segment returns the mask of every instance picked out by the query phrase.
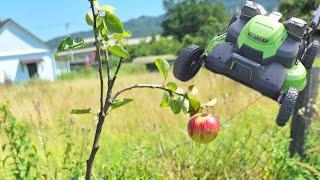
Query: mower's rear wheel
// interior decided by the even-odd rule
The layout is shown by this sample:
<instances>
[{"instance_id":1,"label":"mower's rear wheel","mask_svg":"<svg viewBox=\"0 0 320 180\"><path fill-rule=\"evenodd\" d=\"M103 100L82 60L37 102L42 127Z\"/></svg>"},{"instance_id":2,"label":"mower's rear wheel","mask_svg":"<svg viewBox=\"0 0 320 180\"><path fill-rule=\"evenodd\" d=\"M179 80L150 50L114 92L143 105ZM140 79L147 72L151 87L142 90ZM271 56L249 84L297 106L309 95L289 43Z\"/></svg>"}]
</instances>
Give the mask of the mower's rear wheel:
<instances>
[{"instance_id":1,"label":"mower's rear wheel","mask_svg":"<svg viewBox=\"0 0 320 180\"><path fill-rule=\"evenodd\" d=\"M297 89L293 88L289 88L288 92L282 96L281 101L280 100L281 106L276 121L279 126L285 126L286 124L289 120L294 110L299 91Z\"/></svg>"},{"instance_id":2,"label":"mower's rear wheel","mask_svg":"<svg viewBox=\"0 0 320 180\"><path fill-rule=\"evenodd\" d=\"M303 56L302 62L306 69L309 70L312 68L314 62L320 45L318 41L313 41L312 45L311 43L310 45L305 53L304 58Z\"/></svg>"},{"instance_id":3,"label":"mower's rear wheel","mask_svg":"<svg viewBox=\"0 0 320 180\"><path fill-rule=\"evenodd\" d=\"M308 71L308 79L307 84L304 90L300 92L297 101L293 115L291 127L291 140L289 150L292 157L297 154L304 158L305 156L305 144L307 140L307 134L309 125L315 120L315 117L316 111L313 106L316 102L318 96L319 82L320 68L314 68ZM304 108L303 114L299 111Z\"/></svg>"},{"instance_id":4,"label":"mower's rear wheel","mask_svg":"<svg viewBox=\"0 0 320 180\"><path fill-rule=\"evenodd\" d=\"M195 45L191 45L181 51L176 61L173 69L173 73L176 79L177 79L184 82L191 80L198 72L204 62L204 58L206 58L202 56L204 52L204 49L199 46Z\"/></svg>"}]
</instances>

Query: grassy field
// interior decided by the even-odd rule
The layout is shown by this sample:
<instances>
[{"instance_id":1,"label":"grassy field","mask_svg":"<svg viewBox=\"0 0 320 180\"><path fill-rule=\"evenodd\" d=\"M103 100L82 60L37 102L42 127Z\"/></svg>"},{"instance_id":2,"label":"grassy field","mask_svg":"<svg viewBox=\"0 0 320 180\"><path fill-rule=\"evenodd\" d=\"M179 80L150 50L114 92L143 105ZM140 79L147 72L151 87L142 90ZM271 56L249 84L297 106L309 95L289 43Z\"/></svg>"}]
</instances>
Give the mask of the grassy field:
<instances>
[{"instance_id":1,"label":"grassy field","mask_svg":"<svg viewBox=\"0 0 320 180\"><path fill-rule=\"evenodd\" d=\"M183 88L193 84L197 84L200 92L199 99L206 101L214 98L218 98L218 104L208 111L220 117L222 125L222 132L215 141L206 145L197 144L191 141L186 130L188 117L181 115L175 116L167 109L161 109L159 105L162 93L157 90L135 90L125 95L136 100L127 106L111 112L105 124L100 147L94 167L94 179L100 179L104 178L111 179L316 179L320 178L320 156L319 152L320 138L320 125L318 121L314 123L309 134L308 149L308 158L301 162L296 158L289 158L287 151L289 140L289 126L282 128L276 126L275 121L278 105L274 102L249 89L223 77L214 75L203 69L200 74L188 84L182 84ZM99 87L96 75L89 78L65 78L54 83L39 82L23 85L4 87L0 87L0 102L9 101L11 113L17 118L17 123L27 130L27 136L35 146L39 156L36 163L30 173L36 176L41 173L43 179L82 179L85 169L85 161L91 148L93 133L97 120L94 115L73 116L68 113L73 109L78 108L92 107L97 113ZM139 83L161 83L159 74L143 72L133 75L123 73L116 85L116 89ZM5 165L0 163L0 177L13 178L12 165ZM3 140L0 144L8 141L4 131L0 131ZM5 151L0 156L0 161L6 158Z\"/></svg>"}]
</instances>

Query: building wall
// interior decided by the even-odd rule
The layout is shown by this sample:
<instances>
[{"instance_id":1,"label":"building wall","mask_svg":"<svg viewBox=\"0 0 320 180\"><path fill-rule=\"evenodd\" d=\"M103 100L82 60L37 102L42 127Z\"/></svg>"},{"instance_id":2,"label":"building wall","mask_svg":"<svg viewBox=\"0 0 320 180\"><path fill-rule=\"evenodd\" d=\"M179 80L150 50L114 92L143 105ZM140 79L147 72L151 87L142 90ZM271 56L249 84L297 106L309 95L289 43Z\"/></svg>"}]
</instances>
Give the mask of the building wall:
<instances>
[{"instance_id":1,"label":"building wall","mask_svg":"<svg viewBox=\"0 0 320 180\"><path fill-rule=\"evenodd\" d=\"M33 54L18 56L4 57L0 58L0 83L4 82L6 78L11 81L15 83L23 83L29 80L30 79L29 74L27 67L27 65L21 63L20 60L22 59L26 60L27 59L39 59L40 57L44 61L37 63L37 67L39 78L45 80L54 81L56 76L55 68L56 66L54 59L52 59L52 54L50 53L41 53L39 54Z\"/></svg>"},{"instance_id":2,"label":"building wall","mask_svg":"<svg viewBox=\"0 0 320 180\"><path fill-rule=\"evenodd\" d=\"M37 63L37 67L39 78L41 79L53 81L57 75L56 68L56 64L55 59L53 53L43 42L32 35L26 31L18 25L12 22L8 22L0 31L0 83L3 83L6 77L15 83L22 83L27 81L30 79L27 67L20 62L21 60L42 59L44 61Z\"/></svg>"},{"instance_id":3,"label":"building wall","mask_svg":"<svg viewBox=\"0 0 320 180\"><path fill-rule=\"evenodd\" d=\"M53 81L55 80L56 73L55 70L56 65L54 59L52 59L52 55L49 53L45 53L41 58L45 61L41 61L43 62L37 64L39 77L41 79Z\"/></svg>"},{"instance_id":4,"label":"building wall","mask_svg":"<svg viewBox=\"0 0 320 180\"><path fill-rule=\"evenodd\" d=\"M19 62L17 59L13 58L5 58L7 59L2 59L0 62L0 83L4 83L6 81L4 80L9 80L13 82L15 82L16 77L18 72L18 68ZM25 75L22 75L21 73L20 78L23 79L23 76L26 78Z\"/></svg>"}]
</instances>

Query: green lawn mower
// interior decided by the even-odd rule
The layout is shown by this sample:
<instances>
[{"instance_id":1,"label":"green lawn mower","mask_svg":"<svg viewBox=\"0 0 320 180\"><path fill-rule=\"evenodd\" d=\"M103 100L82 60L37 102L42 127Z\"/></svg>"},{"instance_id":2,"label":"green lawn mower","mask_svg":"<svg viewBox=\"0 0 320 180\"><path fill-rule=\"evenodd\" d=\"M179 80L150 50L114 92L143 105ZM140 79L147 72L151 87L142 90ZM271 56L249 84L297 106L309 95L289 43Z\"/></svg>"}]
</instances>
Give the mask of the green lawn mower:
<instances>
[{"instance_id":1,"label":"green lawn mower","mask_svg":"<svg viewBox=\"0 0 320 180\"><path fill-rule=\"evenodd\" d=\"M258 3L251 1L246 1L240 12L233 16L225 33L213 38L213 39L206 49L192 44L181 52L175 63L173 72L175 77L181 81L188 81L195 76L203 64L209 70L217 74L221 74L249 87L278 102L281 106L276 121L279 126L284 126L288 121L292 115L300 92L304 90L319 48L319 41L314 41L313 36L319 24L320 14L320 5L315 12L309 27L305 21L294 17L284 22L280 22L282 14L278 12L274 12L267 14L266 10Z\"/></svg>"}]
</instances>

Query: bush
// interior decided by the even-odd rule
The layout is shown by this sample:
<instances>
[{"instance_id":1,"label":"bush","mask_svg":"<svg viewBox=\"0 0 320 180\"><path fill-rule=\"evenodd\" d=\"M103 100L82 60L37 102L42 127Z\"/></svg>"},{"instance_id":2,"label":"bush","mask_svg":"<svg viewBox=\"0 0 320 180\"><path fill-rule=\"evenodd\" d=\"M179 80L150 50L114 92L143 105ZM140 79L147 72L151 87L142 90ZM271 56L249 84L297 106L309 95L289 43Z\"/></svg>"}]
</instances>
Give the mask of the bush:
<instances>
[{"instance_id":1,"label":"bush","mask_svg":"<svg viewBox=\"0 0 320 180\"><path fill-rule=\"evenodd\" d=\"M73 72L63 74L58 77L58 80L72 80L84 78L97 78L98 76L98 71L92 68L88 68L90 69L84 69L77 71L71 71ZM127 63L122 65L123 67L120 71L120 73L125 75L138 73L147 72L147 69L145 65L135 64ZM110 66L112 73L116 70L117 64L119 60L114 58L110 58ZM34 80L27 83L30 84L40 83L43 81L36 80L38 81ZM104 70L106 68L105 64L104 66Z\"/></svg>"},{"instance_id":2,"label":"bush","mask_svg":"<svg viewBox=\"0 0 320 180\"><path fill-rule=\"evenodd\" d=\"M176 39L165 38L161 38L157 40L153 40L149 43L143 43L136 45L135 45L128 47L129 53L130 53L132 58L144 56L155 55L175 54L179 53L178 52L181 48L181 43L176 40Z\"/></svg>"},{"instance_id":3,"label":"bush","mask_svg":"<svg viewBox=\"0 0 320 180\"><path fill-rule=\"evenodd\" d=\"M16 118L12 116L7 103L2 105L0 105L0 123L1 141L0 146L2 155L4 155L4 159L1 155L0 160L3 167L7 169L7 176L11 176L17 179L24 179L28 178L31 179L42 176L38 167L39 155L36 147L27 136L27 127L17 124Z\"/></svg>"},{"instance_id":4,"label":"bush","mask_svg":"<svg viewBox=\"0 0 320 180\"><path fill-rule=\"evenodd\" d=\"M122 69L120 69L120 75L126 75L135 74L139 73L148 72L148 71L145 65L139 64L131 64L127 63L129 64L124 64ZM113 70L114 72L114 69Z\"/></svg>"},{"instance_id":5,"label":"bush","mask_svg":"<svg viewBox=\"0 0 320 180\"><path fill-rule=\"evenodd\" d=\"M87 69L89 68L77 71L71 71L73 72L63 74L58 77L59 80L71 80L75 79L92 77L97 77L97 72L93 69L91 68Z\"/></svg>"}]
</instances>

